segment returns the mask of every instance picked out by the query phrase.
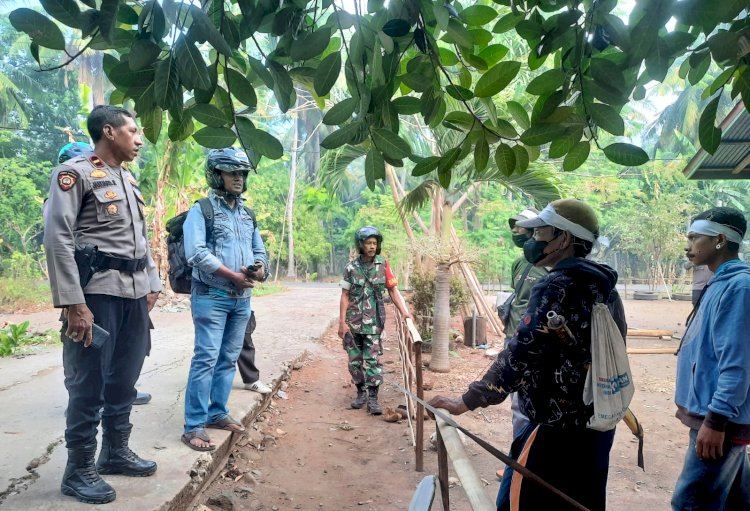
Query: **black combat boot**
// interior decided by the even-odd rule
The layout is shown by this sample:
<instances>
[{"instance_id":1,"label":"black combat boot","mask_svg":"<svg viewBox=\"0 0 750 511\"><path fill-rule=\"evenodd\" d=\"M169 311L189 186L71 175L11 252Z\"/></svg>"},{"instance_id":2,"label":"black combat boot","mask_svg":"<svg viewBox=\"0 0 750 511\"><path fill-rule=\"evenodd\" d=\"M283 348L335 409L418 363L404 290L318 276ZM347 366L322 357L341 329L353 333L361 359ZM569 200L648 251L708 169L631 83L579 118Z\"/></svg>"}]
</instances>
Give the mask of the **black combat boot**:
<instances>
[{"instance_id":1,"label":"black combat boot","mask_svg":"<svg viewBox=\"0 0 750 511\"><path fill-rule=\"evenodd\" d=\"M357 384L357 395L355 399L351 403L351 408L356 409L361 409L365 404L367 400L367 395L364 384Z\"/></svg>"},{"instance_id":2,"label":"black combat boot","mask_svg":"<svg viewBox=\"0 0 750 511\"><path fill-rule=\"evenodd\" d=\"M116 494L115 489L99 476L94 461L96 450L96 442L78 448L68 449L68 458L61 485L61 491L64 495L76 497L80 502L91 504L103 504L115 500Z\"/></svg>"},{"instance_id":3,"label":"black combat boot","mask_svg":"<svg viewBox=\"0 0 750 511\"><path fill-rule=\"evenodd\" d=\"M367 403L367 409L369 414L376 415L382 415L382 409L378 402L378 391L379 387L375 386L376 387L369 387L369 399Z\"/></svg>"},{"instance_id":4,"label":"black combat boot","mask_svg":"<svg viewBox=\"0 0 750 511\"><path fill-rule=\"evenodd\" d=\"M149 476L156 472L157 468L156 462L142 459L128 447L130 431L121 432L115 431L105 430L103 435L102 448L97 463L98 472L105 475L112 474L120 474L135 477L142 477Z\"/></svg>"}]
</instances>

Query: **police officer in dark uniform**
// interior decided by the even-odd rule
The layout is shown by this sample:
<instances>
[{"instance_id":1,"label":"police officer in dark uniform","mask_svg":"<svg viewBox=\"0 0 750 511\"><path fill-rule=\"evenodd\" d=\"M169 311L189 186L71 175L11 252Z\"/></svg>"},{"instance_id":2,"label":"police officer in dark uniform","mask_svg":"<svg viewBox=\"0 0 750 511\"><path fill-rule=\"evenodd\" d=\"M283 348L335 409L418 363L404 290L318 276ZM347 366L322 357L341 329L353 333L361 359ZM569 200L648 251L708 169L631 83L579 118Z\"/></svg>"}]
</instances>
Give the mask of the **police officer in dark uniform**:
<instances>
[{"instance_id":1,"label":"police officer in dark uniform","mask_svg":"<svg viewBox=\"0 0 750 511\"><path fill-rule=\"evenodd\" d=\"M65 437L69 455L60 491L86 503L98 504L113 501L116 492L99 474L121 474L129 476L150 476L156 471L156 462L141 459L128 446L132 425L128 419L136 395L135 384L150 348L149 313L161 289L161 283L149 249L144 212L144 200L134 176L120 165L135 159L143 143L132 114L126 110L112 106L96 106L87 118L87 127L94 144L93 152L70 159L53 170L45 226L44 242L54 306L65 309L66 320L63 325L63 360L69 397ZM99 410L102 406L103 441L99 458L94 465Z\"/></svg>"},{"instance_id":2,"label":"police officer in dark uniform","mask_svg":"<svg viewBox=\"0 0 750 511\"><path fill-rule=\"evenodd\" d=\"M92 154L93 149L89 144L81 142L73 142L65 145L59 150L56 163L61 164L78 156ZM133 403L135 405L140 405L149 403L152 398L151 394L146 392L137 391L137 395ZM49 201L45 200L43 208L43 216L46 221L48 202ZM65 377L69 377L69 373L66 371ZM61 322L64 318L65 316L61 317Z\"/></svg>"}]
</instances>

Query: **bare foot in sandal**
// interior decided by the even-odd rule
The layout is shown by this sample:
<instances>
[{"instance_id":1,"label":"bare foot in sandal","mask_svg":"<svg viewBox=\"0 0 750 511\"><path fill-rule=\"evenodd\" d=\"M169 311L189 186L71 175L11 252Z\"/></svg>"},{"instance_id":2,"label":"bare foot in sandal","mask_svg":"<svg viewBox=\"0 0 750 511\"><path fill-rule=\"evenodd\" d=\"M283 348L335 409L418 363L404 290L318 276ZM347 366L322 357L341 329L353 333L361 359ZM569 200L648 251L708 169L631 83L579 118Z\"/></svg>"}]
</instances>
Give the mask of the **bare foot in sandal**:
<instances>
[{"instance_id":1,"label":"bare foot in sandal","mask_svg":"<svg viewBox=\"0 0 750 511\"><path fill-rule=\"evenodd\" d=\"M215 422L207 424L206 425L207 428L227 430L236 433L240 433L244 432L246 428L241 423L230 416L227 416Z\"/></svg>"},{"instance_id":2,"label":"bare foot in sandal","mask_svg":"<svg viewBox=\"0 0 750 511\"><path fill-rule=\"evenodd\" d=\"M204 452L213 450L217 447L215 445L203 429L184 433L181 438L182 442L193 450Z\"/></svg>"}]
</instances>

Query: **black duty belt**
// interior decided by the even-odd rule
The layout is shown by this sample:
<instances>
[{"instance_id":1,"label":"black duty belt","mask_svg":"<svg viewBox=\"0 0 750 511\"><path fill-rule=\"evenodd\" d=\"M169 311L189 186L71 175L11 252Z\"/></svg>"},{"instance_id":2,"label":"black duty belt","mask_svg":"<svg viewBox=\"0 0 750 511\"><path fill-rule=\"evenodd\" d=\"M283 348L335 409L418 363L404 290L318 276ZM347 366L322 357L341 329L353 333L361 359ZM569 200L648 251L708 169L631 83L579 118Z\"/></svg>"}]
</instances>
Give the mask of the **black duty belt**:
<instances>
[{"instance_id":1,"label":"black duty belt","mask_svg":"<svg viewBox=\"0 0 750 511\"><path fill-rule=\"evenodd\" d=\"M97 271L101 271L110 269L131 273L144 270L147 264L147 256L137 259L122 258L109 255L101 252L97 252L92 265Z\"/></svg>"}]
</instances>

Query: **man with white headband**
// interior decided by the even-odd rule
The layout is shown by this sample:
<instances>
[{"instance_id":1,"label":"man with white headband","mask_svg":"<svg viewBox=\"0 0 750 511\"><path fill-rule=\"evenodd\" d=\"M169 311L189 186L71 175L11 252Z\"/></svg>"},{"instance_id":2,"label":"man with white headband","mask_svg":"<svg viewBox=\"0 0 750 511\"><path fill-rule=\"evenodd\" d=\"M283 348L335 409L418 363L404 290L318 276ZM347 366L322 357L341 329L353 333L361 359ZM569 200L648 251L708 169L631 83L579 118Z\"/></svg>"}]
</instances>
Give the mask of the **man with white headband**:
<instances>
[{"instance_id":1,"label":"man with white headband","mask_svg":"<svg viewBox=\"0 0 750 511\"><path fill-rule=\"evenodd\" d=\"M695 265L706 265L715 274L708 282L689 317L678 355L675 400L678 418L689 428L689 444L682 471L672 497L672 510L679 511L698 509L702 511L737 511L750 509L750 466L746 449L750 440L750 327L750 266L739 259L739 250L748 224L740 211L724 207L710 209L696 216L688 230L686 256Z\"/></svg>"},{"instance_id":2,"label":"man with white headband","mask_svg":"<svg viewBox=\"0 0 750 511\"><path fill-rule=\"evenodd\" d=\"M471 384L467 392L457 399L438 395L431 400L432 405L456 414L502 402L510 392L517 392L520 406L531 422L515 435L510 454L540 477L592 511L605 511L609 457L615 430L601 432L586 428L594 407L583 403L583 389L588 368L591 363L591 318L594 303L607 303L624 339L627 329L621 300L616 290L617 274L611 268L585 259L592 249L599 232L598 220L592 208L579 200L565 199L552 202L535 218L516 222L517 226L534 230L533 237L524 244L525 257L537 267L551 267L550 273L533 287L526 312L505 348L482 379ZM497 500L497 509L527 511L572 509L555 496L511 470L504 474ZM565 328L553 329L548 324L549 312L564 318Z\"/></svg>"}]
</instances>

